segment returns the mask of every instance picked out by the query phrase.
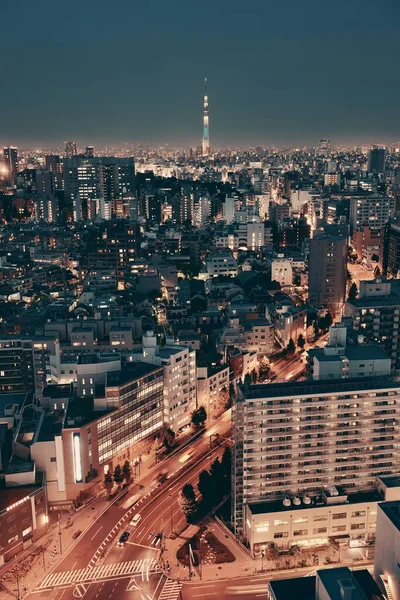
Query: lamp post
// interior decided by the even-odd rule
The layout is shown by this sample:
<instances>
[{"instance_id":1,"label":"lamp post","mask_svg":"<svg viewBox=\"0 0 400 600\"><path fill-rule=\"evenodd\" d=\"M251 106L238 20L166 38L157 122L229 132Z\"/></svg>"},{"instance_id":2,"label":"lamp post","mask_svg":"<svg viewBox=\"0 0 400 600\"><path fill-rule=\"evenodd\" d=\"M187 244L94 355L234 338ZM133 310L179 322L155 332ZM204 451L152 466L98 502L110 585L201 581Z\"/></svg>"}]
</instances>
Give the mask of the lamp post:
<instances>
[{"instance_id":1,"label":"lamp post","mask_svg":"<svg viewBox=\"0 0 400 600\"><path fill-rule=\"evenodd\" d=\"M59 513L58 526L59 543L60 551L60 556L62 553L62 537L61 524L60 519L61 515Z\"/></svg>"}]
</instances>

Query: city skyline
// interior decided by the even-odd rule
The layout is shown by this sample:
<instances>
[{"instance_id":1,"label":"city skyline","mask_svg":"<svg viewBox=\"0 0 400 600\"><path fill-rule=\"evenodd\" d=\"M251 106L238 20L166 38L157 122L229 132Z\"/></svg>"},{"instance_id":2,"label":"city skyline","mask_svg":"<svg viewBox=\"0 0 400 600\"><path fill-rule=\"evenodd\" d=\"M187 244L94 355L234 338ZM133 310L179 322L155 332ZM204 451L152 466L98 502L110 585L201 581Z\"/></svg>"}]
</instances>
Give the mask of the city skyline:
<instances>
[{"instance_id":1,"label":"city skyline","mask_svg":"<svg viewBox=\"0 0 400 600\"><path fill-rule=\"evenodd\" d=\"M3 81L12 82L0 101L0 112L3 116L0 132L2 143L21 145L52 145L65 139L89 140L96 145L140 141L200 146L202 131L202 86L207 75L212 99L212 139L215 146L242 145L308 144L326 135L337 143L388 142L397 138L400 125L396 102L398 84L394 76L399 48L394 26L400 8L393 2L383 2L377 11L373 4L357 1L348 6L341 1L335 7L338 18L330 19L328 10L312 0L300 6L290 0L284 9L256 1L249 9L236 2L207 3L189 8L174 0L170 2L123 3L118 13L109 13L104 2L96 2L96 12L88 5L80 6L78 17L72 1L69 13L63 14L59 9L46 11L46 1L41 11L30 16L29 23L22 18L25 2L3 5L2 47L4 56L12 41L12 28L4 27L7 23L19 21L19 42L0 69ZM40 76L37 67L43 60L46 64L46 76ZM26 62L33 49L34 58L31 66ZM90 40L90 53L86 45Z\"/></svg>"}]
</instances>

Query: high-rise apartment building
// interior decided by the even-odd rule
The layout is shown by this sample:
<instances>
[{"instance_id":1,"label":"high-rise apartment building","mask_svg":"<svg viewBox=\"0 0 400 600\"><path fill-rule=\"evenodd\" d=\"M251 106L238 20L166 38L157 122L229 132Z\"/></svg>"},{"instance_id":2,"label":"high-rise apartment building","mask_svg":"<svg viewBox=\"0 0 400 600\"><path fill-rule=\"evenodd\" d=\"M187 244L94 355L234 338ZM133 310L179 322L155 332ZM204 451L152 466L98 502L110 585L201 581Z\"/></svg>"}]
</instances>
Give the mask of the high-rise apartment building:
<instances>
[{"instance_id":1,"label":"high-rise apartment building","mask_svg":"<svg viewBox=\"0 0 400 600\"><path fill-rule=\"evenodd\" d=\"M380 229L386 224L393 215L395 208L395 198L377 194L371 195L355 196L351 198L350 209L350 220L352 231L363 226L368 226L373 229Z\"/></svg>"},{"instance_id":2,"label":"high-rise apartment building","mask_svg":"<svg viewBox=\"0 0 400 600\"><path fill-rule=\"evenodd\" d=\"M64 145L64 149L65 157L69 158L78 154L77 149L77 143L72 141L66 141Z\"/></svg>"},{"instance_id":3,"label":"high-rise apartment building","mask_svg":"<svg viewBox=\"0 0 400 600\"><path fill-rule=\"evenodd\" d=\"M12 146L4 147L3 153L5 165L7 169L8 173L7 172L9 182L12 184L15 184L17 175L18 167L18 149Z\"/></svg>"},{"instance_id":4,"label":"high-rise apartment building","mask_svg":"<svg viewBox=\"0 0 400 600\"><path fill-rule=\"evenodd\" d=\"M385 169L386 149L384 148L373 148L369 151L368 158L368 173L379 174L384 173Z\"/></svg>"},{"instance_id":5,"label":"high-rise apartment building","mask_svg":"<svg viewBox=\"0 0 400 600\"><path fill-rule=\"evenodd\" d=\"M90 157L75 156L64 159L64 178L65 200L74 203L80 200L82 204L82 213L85 205L92 199L103 199L111 204L115 199L123 197L127 193L135 192L135 170L133 157L129 158L103 157Z\"/></svg>"},{"instance_id":6,"label":"high-rise apartment building","mask_svg":"<svg viewBox=\"0 0 400 600\"><path fill-rule=\"evenodd\" d=\"M302 382L250 386L240 394L232 410L233 444L232 478L232 519L237 535L244 535L246 524L246 505L264 503L265 507L259 507L259 512L268 512L268 503L281 503L287 495L306 495L309 499L321 495L321 489L340 488L346 493L375 490L377 477L397 473L400 468L400 457L397 451L397 441L399 433L400 383L389 378L364 378L349 380ZM301 502L293 501L295 506Z\"/></svg>"},{"instance_id":7,"label":"high-rise apartment building","mask_svg":"<svg viewBox=\"0 0 400 600\"><path fill-rule=\"evenodd\" d=\"M210 148L209 133L209 108L208 104L207 83L207 79L205 79L204 103L203 108L203 127L202 150L202 155L208 155Z\"/></svg>"},{"instance_id":8,"label":"high-rise apartment building","mask_svg":"<svg viewBox=\"0 0 400 600\"><path fill-rule=\"evenodd\" d=\"M311 305L321 307L325 307L335 312L339 311L345 299L347 272L348 241L345 236L324 231L316 230L313 237L309 243L309 281L308 298Z\"/></svg>"},{"instance_id":9,"label":"high-rise apartment building","mask_svg":"<svg viewBox=\"0 0 400 600\"><path fill-rule=\"evenodd\" d=\"M15 335L7 335L0 337L0 393L15 393L29 391L34 388L34 374L32 344L32 338Z\"/></svg>"}]
</instances>

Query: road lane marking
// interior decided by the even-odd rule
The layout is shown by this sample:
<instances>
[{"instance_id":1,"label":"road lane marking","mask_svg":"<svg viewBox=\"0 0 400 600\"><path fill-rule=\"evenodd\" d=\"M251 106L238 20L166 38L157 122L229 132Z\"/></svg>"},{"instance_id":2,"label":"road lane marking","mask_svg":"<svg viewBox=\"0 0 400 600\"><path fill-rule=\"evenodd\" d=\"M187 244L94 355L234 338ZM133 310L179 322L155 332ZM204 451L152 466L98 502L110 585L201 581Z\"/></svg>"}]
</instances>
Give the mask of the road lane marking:
<instances>
[{"instance_id":1,"label":"road lane marking","mask_svg":"<svg viewBox=\"0 0 400 600\"><path fill-rule=\"evenodd\" d=\"M103 527L104 526L100 526L99 528L91 538L91 542L94 539Z\"/></svg>"}]
</instances>

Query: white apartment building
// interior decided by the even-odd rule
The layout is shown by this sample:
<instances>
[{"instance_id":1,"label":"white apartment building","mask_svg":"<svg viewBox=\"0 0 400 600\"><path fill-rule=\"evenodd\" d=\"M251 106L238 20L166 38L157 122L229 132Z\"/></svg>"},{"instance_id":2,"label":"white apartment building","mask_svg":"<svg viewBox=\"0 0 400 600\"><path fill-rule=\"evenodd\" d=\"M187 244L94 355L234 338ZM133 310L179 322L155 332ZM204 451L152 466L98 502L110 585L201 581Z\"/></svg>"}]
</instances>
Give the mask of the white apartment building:
<instances>
[{"instance_id":1,"label":"white apartment building","mask_svg":"<svg viewBox=\"0 0 400 600\"><path fill-rule=\"evenodd\" d=\"M281 286L287 286L292 285L293 281L293 275L292 260L283 257L279 257L271 260L271 280L279 282Z\"/></svg>"},{"instance_id":2,"label":"white apartment building","mask_svg":"<svg viewBox=\"0 0 400 600\"><path fill-rule=\"evenodd\" d=\"M206 260L206 268L205 270L208 276L212 277L216 277L222 275L234 277L238 275L238 270L236 261L233 257L229 251L225 252L221 251L221 252L209 255Z\"/></svg>"},{"instance_id":3,"label":"white apartment building","mask_svg":"<svg viewBox=\"0 0 400 600\"><path fill-rule=\"evenodd\" d=\"M197 400L198 406L202 405L205 407L208 417L212 416L214 412L222 408L220 401L220 394L225 388L229 393L229 367L222 368L204 367L197 367Z\"/></svg>"},{"instance_id":4,"label":"white apartment building","mask_svg":"<svg viewBox=\"0 0 400 600\"><path fill-rule=\"evenodd\" d=\"M347 380L302 382L251 386L239 396L232 410L233 446L232 490L232 519L237 535L246 536L246 505L262 502L266 504L265 511L269 511L267 503L284 499L285 495L308 494L311 498L319 496L321 489L340 486L348 494L375 490L377 476L388 476L400 470L400 457L396 447L399 433L400 383L389 378L366 378Z\"/></svg>"},{"instance_id":5,"label":"white apartment building","mask_svg":"<svg viewBox=\"0 0 400 600\"><path fill-rule=\"evenodd\" d=\"M352 229L356 229L361 226L366 225L374 229L381 228L388 222L390 217L393 216L395 209L395 198L377 194L373 194L371 195L356 196L351 198L350 213L350 220Z\"/></svg>"},{"instance_id":6,"label":"white apartment building","mask_svg":"<svg viewBox=\"0 0 400 600\"><path fill-rule=\"evenodd\" d=\"M143 353L134 359L163 366L164 372L164 423L175 431L190 423L192 411L196 408L197 396L196 351L184 346L173 345L173 341L167 340L167 345L161 349L158 348L155 333L148 330L143 337Z\"/></svg>"}]
</instances>

